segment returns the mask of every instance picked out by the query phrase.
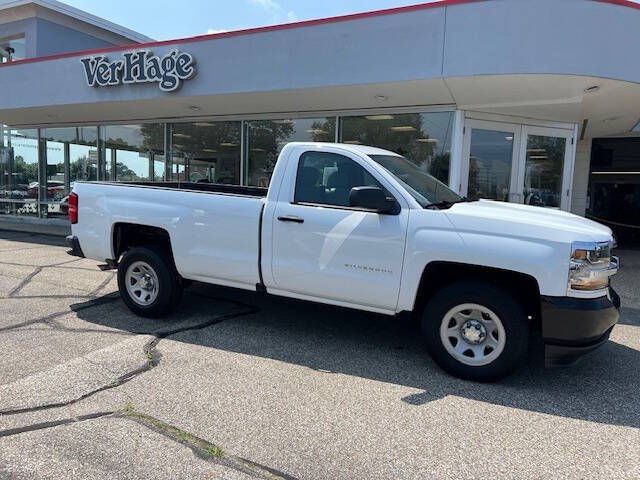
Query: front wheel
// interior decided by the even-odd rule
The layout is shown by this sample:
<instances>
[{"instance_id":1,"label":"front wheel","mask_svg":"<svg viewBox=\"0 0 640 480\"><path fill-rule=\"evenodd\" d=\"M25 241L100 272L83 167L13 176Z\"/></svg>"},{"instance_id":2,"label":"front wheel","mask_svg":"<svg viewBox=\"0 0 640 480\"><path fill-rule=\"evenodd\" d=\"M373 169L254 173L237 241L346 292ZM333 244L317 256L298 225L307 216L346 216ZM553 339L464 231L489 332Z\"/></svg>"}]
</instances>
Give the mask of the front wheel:
<instances>
[{"instance_id":1,"label":"front wheel","mask_svg":"<svg viewBox=\"0 0 640 480\"><path fill-rule=\"evenodd\" d=\"M162 249L151 246L149 247L136 247L129 250L125 253L118 267L118 284L121 297L130 310L141 316L154 318L162 316L169 312L180 300L182 291L178 275L169 254Z\"/></svg>"},{"instance_id":2,"label":"front wheel","mask_svg":"<svg viewBox=\"0 0 640 480\"><path fill-rule=\"evenodd\" d=\"M528 324L526 315L521 305L510 295L500 288L477 282L453 284L442 289L433 296L426 306L422 320L422 328L428 349L436 363L445 371L460 378L478 381L495 381L509 374L519 366L526 356L528 340Z\"/></svg>"}]
</instances>

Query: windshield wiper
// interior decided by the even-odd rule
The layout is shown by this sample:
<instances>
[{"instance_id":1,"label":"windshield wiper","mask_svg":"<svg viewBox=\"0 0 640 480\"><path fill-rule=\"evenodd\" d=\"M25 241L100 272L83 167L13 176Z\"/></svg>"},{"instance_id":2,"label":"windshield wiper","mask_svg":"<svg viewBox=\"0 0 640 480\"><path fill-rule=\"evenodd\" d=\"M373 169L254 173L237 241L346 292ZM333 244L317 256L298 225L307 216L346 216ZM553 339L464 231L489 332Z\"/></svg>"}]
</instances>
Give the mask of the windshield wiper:
<instances>
[{"instance_id":1,"label":"windshield wiper","mask_svg":"<svg viewBox=\"0 0 640 480\"><path fill-rule=\"evenodd\" d=\"M471 200L466 197L462 197L461 199L454 201L442 201L430 204L425 207L427 209L436 209L438 210L451 208L454 205L458 203L462 203L471 202Z\"/></svg>"}]
</instances>

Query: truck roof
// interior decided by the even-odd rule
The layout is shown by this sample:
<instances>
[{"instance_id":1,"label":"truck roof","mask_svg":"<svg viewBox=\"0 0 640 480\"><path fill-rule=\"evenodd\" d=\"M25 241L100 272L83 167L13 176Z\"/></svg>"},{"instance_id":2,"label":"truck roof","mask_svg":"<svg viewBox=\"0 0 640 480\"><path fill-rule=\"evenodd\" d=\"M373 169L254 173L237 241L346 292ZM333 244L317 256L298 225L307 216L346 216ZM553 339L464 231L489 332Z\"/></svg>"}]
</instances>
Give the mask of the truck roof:
<instances>
[{"instance_id":1,"label":"truck roof","mask_svg":"<svg viewBox=\"0 0 640 480\"><path fill-rule=\"evenodd\" d=\"M371 146L339 143L319 142L292 142L286 145L297 146L306 146L312 148L321 148L324 146L336 147L344 150L366 155L383 155L396 156L400 157L401 155L391 151Z\"/></svg>"}]
</instances>

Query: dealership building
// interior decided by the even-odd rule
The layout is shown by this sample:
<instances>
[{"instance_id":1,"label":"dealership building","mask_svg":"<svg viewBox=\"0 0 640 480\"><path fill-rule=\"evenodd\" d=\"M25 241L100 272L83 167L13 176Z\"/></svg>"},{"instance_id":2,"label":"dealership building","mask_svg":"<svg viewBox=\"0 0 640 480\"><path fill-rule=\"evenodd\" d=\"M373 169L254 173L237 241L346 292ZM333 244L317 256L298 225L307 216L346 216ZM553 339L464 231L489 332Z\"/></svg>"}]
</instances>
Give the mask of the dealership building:
<instances>
[{"instance_id":1,"label":"dealership building","mask_svg":"<svg viewBox=\"0 0 640 480\"><path fill-rule=\"evenodd\" d=\"M279 150L290 141L339 142L372 145L396 151L470 199L484 198L556 208L587 216L611 226L623 241L637 241L640 233L640 67L633 54L640 43L640 5L624 0L448 0L386 10L159 42L54 0L17 0L0 3L0 123L5 125L0 131L0 227L66 232L66 196L75 181L193 181L268 186Z\"/></svg>"}]
</instances>

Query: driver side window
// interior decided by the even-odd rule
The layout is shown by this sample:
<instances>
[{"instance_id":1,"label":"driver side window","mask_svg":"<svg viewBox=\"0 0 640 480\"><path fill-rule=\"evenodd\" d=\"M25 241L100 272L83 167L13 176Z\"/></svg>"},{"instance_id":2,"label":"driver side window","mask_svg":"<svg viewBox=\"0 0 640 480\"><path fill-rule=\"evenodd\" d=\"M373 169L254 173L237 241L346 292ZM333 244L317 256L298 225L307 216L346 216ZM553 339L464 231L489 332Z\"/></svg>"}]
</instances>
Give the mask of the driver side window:
<instances>
[{"instance_id":1,"label":"driver side window","mask_svg":"<svg viewBox=\"0 0 640 480\"><path fill-rule=\"evenodd\" d=\"M353 187L364 186L372 186L381 188L386 192L382 185L361 166L348 157L338 154L327 152L310 151L302 154L299 160L297 172L294 199L294 203L306 203L346 207L350 207L349 200L350 192Z\"/></svg>"}]
</instances>

